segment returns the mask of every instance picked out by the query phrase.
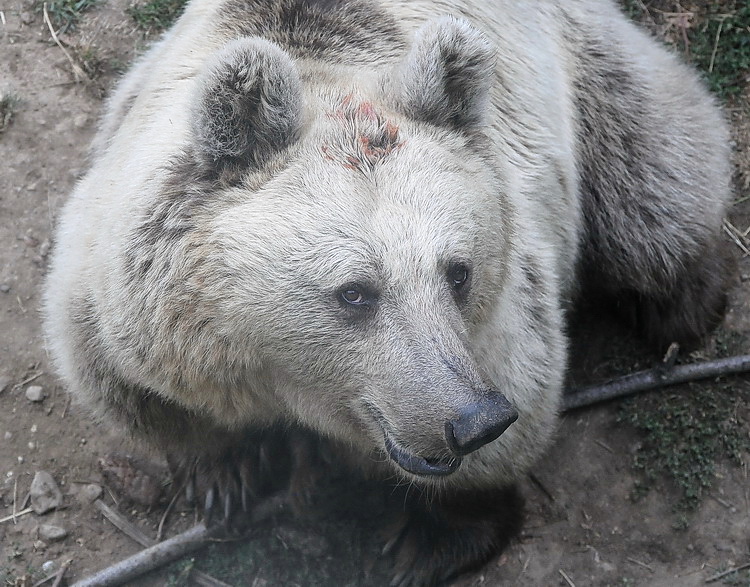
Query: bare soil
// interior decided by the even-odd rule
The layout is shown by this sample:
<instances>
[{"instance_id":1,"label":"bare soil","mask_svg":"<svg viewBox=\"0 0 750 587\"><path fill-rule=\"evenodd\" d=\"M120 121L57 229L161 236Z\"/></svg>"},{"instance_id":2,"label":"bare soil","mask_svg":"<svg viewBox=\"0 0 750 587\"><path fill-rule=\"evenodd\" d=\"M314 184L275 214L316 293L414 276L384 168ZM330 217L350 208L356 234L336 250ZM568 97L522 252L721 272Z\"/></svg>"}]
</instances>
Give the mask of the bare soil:
<instances>
[{"instance_id":1,"label":"bare soil","mask_svg":"<svg viewBox=\"0 0 750 587\"><path fill-rule=\"evenodd\" d=\"M30 513L0 522L0 579L8 585L31 586L70 559L66 578L72 582L140 550L140 546L113 527L81 492L89 482L104 486L104 499L153 538L167 503L165 499L153 508L129 504L105 483L97 461L113 451L133 451L156 461L112 432L98 427L70 403L51 369L40 327L39 308L51 235L60 206L82 172L106 91L114 82L118 71L149 43L124 12L128 0L107 0L85 14L77 27L59 36L68 52L94 79L76 79L68 57L52 40L37 4L24 0L7 0L0 8L0 92L12 91L20 100L7 128L0 133L0 519L21 511L36 470L51 472L64 494L63 507L42 516ZM618 406L610 404L574 412L563 418L556 444L522 487L527 499L527 519L523 535L506 551L480 570L459 578L456 585L610 585L697 586L719 571L750 562L750 484L747 453L741 465L721 459L716 466L713 483L697 511L687 516L687 529L677 529L673 506L679 498L676 486L665 481L637 502L630 498L639 475L632 467L633 453L643 440L636 431L617 422ZM284 518L258 528L243 545L247 569L239 585L377 585L387 583L389 561L378 555L380 536L370 531L367 520L352 523L346 512L371 514L378 509L356 486L346 486L346 500L337 500L321 490L309 519ZM734 130L737 170L737 199L746 198L733 207L731 221L742 232L750 226L750 97L748 93L726 109ZM725 246L735 249L740 266L723 330L750 338L750 259L728 238ZM649 363L637 350L622 357L599 332L581 361L596 378L600 373L592 364L616 360L630 367ZM180 501L165 523L166 537L184 529L194 522L195 512ZM38 527L43 524L62 526L69 534L60 541L41 540ZM45 397L40 403L26 399L28 385L42 386ZM729 390L750 390L750 377L734 377ZM135 584L164 584L165 573ZM750 575L733 576L734 584L750 585ZM670 391L670 401L679 401L682 388ZM747 436L749 425L738 416L736 422ZM181 574L173 582L189 585L192 580ZM347 481L333 480L331 484L339 489ZM709 341L705 354L710 355L715 342Z\"/></svg>"}]
</instances>

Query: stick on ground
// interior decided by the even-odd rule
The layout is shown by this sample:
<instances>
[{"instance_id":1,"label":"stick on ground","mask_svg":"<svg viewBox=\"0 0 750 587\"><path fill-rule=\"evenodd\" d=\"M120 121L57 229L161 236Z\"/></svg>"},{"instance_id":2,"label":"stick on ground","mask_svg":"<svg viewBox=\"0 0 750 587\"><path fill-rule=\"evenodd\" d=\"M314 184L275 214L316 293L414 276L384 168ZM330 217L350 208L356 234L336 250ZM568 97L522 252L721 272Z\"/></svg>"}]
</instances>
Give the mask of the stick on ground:
<instances>
[{"instance_id":1,"label":"stick on ground","mask_svg":"<svg viewBox=\"0 0 750 587\"><path fill-rule=\"evenodd\" d=\"M662 366L624 376L603 384L586 387L580 390L574 390L565 396L563 402L563 411L569 411L596 403L613 399L660 387L724 375L735 374L750 372L750 354L732 357L699 363L666 367Z\"/></svg>"},{"instance_id":2,"label":"stick on ground","mask_svg":"<svg viewBox=\"0 0 750 587\"><path fill-rule=\"evenodd\" d=\"M218 525L207 528L202 524L198 524L189 530L177 535L172 538L145 549L138 553L89 577L75 583L72 587L112 587L124 584L143 574L205 546L208 541L224 530Z\"/></svg>"},{"instance_id":3,"label":"stick on ground","mask_svg":"<svg viewBox=\"0 0 750 587\"><path fill-rule=\"evenodd\" d=\"M74 583L72 587L114 587L123 584L173 561L189 553L203 548L212 540L221 537L225 532L223 526L217 524L208 528L201 523L188 530L170 539L153 545L130 557L100 571L94 575ZM254 506L250 518L250 525L257 524L275 515L283 513L289 506L289 496L285 490L266 498ZM104 514L109 509L106 504L96 505ZM113 523L121 517L115 513L113 517L107 516ZM128 533L130 537L138 541L139 530L135 535ZM211 577L201 573L202 579L211 581ZM222 583L215 580L214 586ZM144 543L150 539L145 537ZM123 529L118 523L118 528Z\"/></svg>"}]
</instances>

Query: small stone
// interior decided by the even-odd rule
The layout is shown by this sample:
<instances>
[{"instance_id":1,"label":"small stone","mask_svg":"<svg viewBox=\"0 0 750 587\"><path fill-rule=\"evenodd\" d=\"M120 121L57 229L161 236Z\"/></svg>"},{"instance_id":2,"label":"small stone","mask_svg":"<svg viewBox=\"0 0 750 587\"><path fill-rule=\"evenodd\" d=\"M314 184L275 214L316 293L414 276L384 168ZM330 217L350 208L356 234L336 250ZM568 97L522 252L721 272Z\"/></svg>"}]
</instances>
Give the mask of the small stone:
<instances>
[{"instance_id":1,"label":"small stone","mask_svg":"<svg viewBox=\"0 0 750 587\"><path fill-rule=\"evenodd\" d=\"M33 543L33 547L35 551L42 551L46 549L48 544L41 540L37 540Z\"/></svg>"},{"instance_id":2,"label":"small stone","mask_svg":"<svg viewBox=\"0 0 750 587\"><path fill-rule=\"evenodd\" d=\"M6 431L4 434L4 439L6 440L10 440L12 437L13 436L11 432L10 431Z\"/></svg>"},{"instance_id":3,"label":"small stone","mask_svg":"<svg viewBox=\"0 0 750 587\"><path fill-rule=\"evenodd\" d=\"M0 284L0 292L4 293L8 293L9 292L11 288L10 285L3 283L4 284Z\"/></svg>"},{"instance_id":4,"label":"small stone","mask_svg":"<svg viewBox=\"0 0 750 587\"><path fill-rule=\"evenodd\" d=\"M49 238L42 241L42 242L39 246L39 254L42 258L46 258L49 252L51 245Z\"/></svg>"},{"instance_id":5,"label":"small stone","mask_svg":"<svg viewBox=\"0 0 750 587\"><path fill-rule=\"evenodd\" d=\"M53 525L43 524L39 526L39 536L44 540L51 542L59 541L64 539L68 534L67 530L61 527Z\"/></svg>"},{"instance_id":6,"label":"small stone","mask_svg":"<svg viewBox=\"0 0 750 587\"><path fill-rule=\"evenodd\" d=\"M30 493L31 506L35 513L40 515L45 513L62 505L62 494L55 481L51 475L44 471L38 471L35 476L31 484Z\"/></svg>"},{"instance_id":7,"label":"small stone","mask_svg":"<svg viewBox=\"0 0 750 587\"><path fill-rule=\"evenodd\" d=\"M55 561L49 560L43 563L41 567L42 567L42 569L46 574L50 574L56 570L56 565Z\"/></svg>"},{"instance_id":8,"label":"small stone","mask_svg":"<svg viewBox=\"0 0 750 587\"><path fill-rule=\"evenodd\" d=\"M20 18L21 22L26 25L30 25L34 23L34 17L33 13L26 11L22 12L21 11Z\"/></svg>"},{"instance_id":9,"label":"small stone","mask_svg":"<svg viewBox=\"0 0 750 587\"><path fill-rule=\"evenodd\" d=\"M83 487L80 491L79 496L79 500L84 503L92 503L101 497L103 491L101 486L94 484L88 484Z\"/></svg>"},{"instance_id":10,"label":"small stone","mask_svg":"<svg viewBox=\"0 0 750 587\"><path fill-rule=\"evenodd\" d=\"M82 128L88 125L89 121L89 115L85 113L80 113L74 117L73 121L75 128Z\"/></svg>"},{"instance_id":11,"label":"small stone","mask_svg":"<svg viewBox=\"0 0 750 587\"><path fill-rule=\"evenodd\" d=\"M17 457L17 461L19 464L23 464L25 460L23 456L19 456Z\"/></svg>"},{"instance_id":12,"label":"small stone","mask_svg":"<svg viewBox=\"0 0 750 587\"><path fill-rule=\"evenodd\" d=\"M42 387L37 385L34 385L27 387L25 394L28 400L35 403L43 401L44 397L44 392Z\"/></svg>"}]
</instances>

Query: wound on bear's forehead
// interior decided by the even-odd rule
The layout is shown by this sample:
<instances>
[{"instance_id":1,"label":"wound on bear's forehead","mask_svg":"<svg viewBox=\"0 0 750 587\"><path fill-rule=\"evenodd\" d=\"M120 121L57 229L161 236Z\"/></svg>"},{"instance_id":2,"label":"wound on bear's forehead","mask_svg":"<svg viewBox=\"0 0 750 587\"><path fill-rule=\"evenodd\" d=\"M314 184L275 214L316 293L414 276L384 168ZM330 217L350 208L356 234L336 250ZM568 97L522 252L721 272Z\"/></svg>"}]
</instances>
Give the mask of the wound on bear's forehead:
<instances>
[{"instance_id":1,"label":"wound on bear's forehead","mask_svg":"<svg viewBox=\"0 0 750 587\"><path fill-rule=\"evenodd\" d=\"M329 119L340 122L344 129L344 139L336 145L325 143L321 148L324 158L342 164L345 168L359 171L370 170L377 164L404 144L399 135L399 127L379 113L373 103L367 100L359 101L350 93L345 96L334 110L327 115Z\"/></svg>"}]
</instances>

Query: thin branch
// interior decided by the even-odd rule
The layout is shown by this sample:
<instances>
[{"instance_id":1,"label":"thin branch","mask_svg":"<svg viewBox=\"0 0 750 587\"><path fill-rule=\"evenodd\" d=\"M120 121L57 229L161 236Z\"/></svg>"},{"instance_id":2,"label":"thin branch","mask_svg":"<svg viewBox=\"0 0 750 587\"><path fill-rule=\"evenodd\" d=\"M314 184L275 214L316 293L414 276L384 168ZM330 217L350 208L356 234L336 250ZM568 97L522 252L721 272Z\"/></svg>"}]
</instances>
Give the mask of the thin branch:
<instances>
[{"instance_id":1,"label":"thin branch","mask_svg":"<svg viewBox=\"0 0 750 587\"><path fill-rule=\"evenodd\" d=\"M740 566L732 568L712 576L705 580L705 583L709 583L714 582L721 579L726 576L731 574L745 569L750 568L750 562Z\"/></svg>"},{"instance_id":2,"label":"thin branch","mask_svg":"<svg viewBox=\"0 0 750 587\"><path fill-rule=\"evenodd\" d=\"M719 24L717 32L715 36L714 46L711 54L708 72L712 73L714 68L715 60L718 49L719 41L720 37L723 27L724 23L724 19L722 19Z\"/></svg>"},{"instance_id":3,"label":"thin branch","mask_svg":"<svg viewBox=\"0 0 750 587\"><path fill-rule=\"evenodd\" d=\"M61 566L55 577L54 581L51 587L59 587L61 584L65 574L72 562L72 559L67 559Z\"/></svg>"},{"instance_id":4,"label":"thin branch","mask_svg":"<svg viewBox=\"0 0 750 587\"><path fill-rule=\"evenodd\" d=\"M558 571L559 573L569 586L570 587L576 587L574 582L571 579L563 570L564 569L559 569Z\"/></svg>"},{"instance_id":5,"label":"thin branch","mask_svg":"<svg viewBox=\"0 0 750 587\"><path fill-rule=\"evenodd\" d=\"M89 77L85 72L76 62L71 56L60 41L52 25L47 8L47 4L46 1L43 5L43 17L44 21L47 25L52 38L57 45L63 52L69 63L73 71L77 83L83 80L89 82L91 81Z\"/></svg>"},{"instance_id":6,"label":"thin branch","mask_svg":"<svg viewBox=\"0 0 750 587\"><path fill-rule=\"evenodd\" d=\"M192 569L189 575L190 578L193 582L201 587L232 587L232 586L198 570Z\"/></svg>"},{"instance_id":7,"label":"thin branch","mask_svg":"<svg viewBox=\"0 0 750 587\"><path fill-rule=\"evenodd\" d=\"M203 548L210 539L218 535L224 529L217 525L207 528L201 523L186 531L172 538L149 547L134 555L100 571L92 576L74 583L73 587L112 587L121 585L196 550Z\"/></svg>"},{"instance_id":8,"label":"thin branch","mask_svg":"<svg viewBox=\"0 0 750 587\"><path fill-rule=\"evenodd\" d=\"M683 365L677 365L670 368L660 367L635 373L612 380L606 383L587 387L569 392L563 399L563 411L568 411L601 402L661 387L724 375L745 373L750 371L750 354L732 357L699 363Z\"/></svg>"},{"instance_id":9,"label":"thin branch","mask_svg":"<svg viewBox=\"0 0 750 587\"><path fill-rule=\"evenodd\" d=\"M107 519L116 527L133 540L142 546L149 547L155 545L156 541L147 536L138 528L126 519L120 514L108 506L102 500L98 499L93 503Z\"/></svg>"},{"instance_id":10,"label":"thin branch","mask_svg":"<svg viewBox=\"0 0 750 587\"><path fill-rule=\"evenodd\" d=\"M19 517L30 513L33 511L32 508L28 508L19 512L15 512L15 513L0 519L0 523L2 523L13 520L15 524L15 519Z\"/></svg>"},{"instance_id":11,"label":"thin branch","mask_svg":"<svg viewBox=\"0 0 750 587\"><path fill-rule=\"evenodd\" d=\"M92 576L75 583L72 587L114 587L123 584L173 561L189 553L205 547L208 543L224 534L225 530L219 523L208 528L203 524L198 524L192 528L165 541L155 544L128 558L102 570ZM287 509L289 505L289 497L286 491L282 491L263 500L254 507L249 520L250 524L256 524ZM104 514L105 510L113 511L102 502L97 506ZM115 517L119 523L122 518L118 513ZM215 580L214 585L222 584ZM137 529L136 535L141 532ZM138 541L134 536L127 534ZM126 521L129 526L133 525Z\"/></svg>"}]
</instances>

